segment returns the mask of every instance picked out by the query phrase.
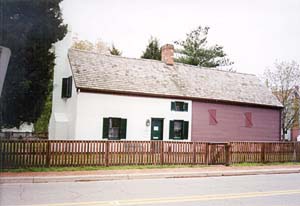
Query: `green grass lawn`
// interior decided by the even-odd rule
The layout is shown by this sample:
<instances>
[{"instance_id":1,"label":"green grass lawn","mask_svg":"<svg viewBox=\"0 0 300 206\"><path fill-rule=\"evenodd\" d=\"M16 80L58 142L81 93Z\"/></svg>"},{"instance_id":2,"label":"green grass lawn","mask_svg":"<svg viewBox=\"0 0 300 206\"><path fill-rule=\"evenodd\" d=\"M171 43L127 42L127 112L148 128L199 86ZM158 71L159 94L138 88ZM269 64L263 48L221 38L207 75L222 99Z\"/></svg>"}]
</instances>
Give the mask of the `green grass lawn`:
<instances>
[{"instance_id":1,"label":"green grass lawn","mask_svg":"<svg viewBox=\"0 0 300 206\"><path fill-rule=\"evenodd\" d=\"M36 167L28 168L6 169L2 169L1 172L54 172L75 171L83 171L104 170L117 170L138 169L153 169L174 168L199 168L212 167L208 165L132 165L130 166L111 166L107 167L103 166L97 166L75 167L61 167L39 168L34 168ZM230 166L236 166L241 167L248 166L246 167L253 166L276 166L280 165L284 166L289 165L300 165L300 162L286 162L284 163L276 162L274 163L245 163L233 164Z\"/></svg>"}]
</instances>

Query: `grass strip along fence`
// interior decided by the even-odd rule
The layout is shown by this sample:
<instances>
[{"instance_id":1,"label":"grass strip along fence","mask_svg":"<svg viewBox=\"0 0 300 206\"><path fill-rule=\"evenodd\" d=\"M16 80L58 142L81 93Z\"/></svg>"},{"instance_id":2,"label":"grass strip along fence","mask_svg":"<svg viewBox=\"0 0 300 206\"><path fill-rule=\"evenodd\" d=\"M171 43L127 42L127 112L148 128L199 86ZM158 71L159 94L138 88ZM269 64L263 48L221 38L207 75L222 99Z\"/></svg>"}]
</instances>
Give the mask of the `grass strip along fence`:
<instances>
[{"instance_id":1,"label":"grass strip along fence","mask_svg":"<svg viewBox=\"0 0 300 206\"><path fill-rule=\"evenodd\" d=\"M58 140L34 140L30 141L14 140L5 140L0 142L0 168L5 169L16 168L39 167L66 167L89 166L137 165L185 165L183 164L194 165L223 164L228 165L236 163L259 163L282 162L300 162L300 143L292 142L234 142L222 143L200 142L148 141L80 141Z\"/></svg>"}]
</instances>

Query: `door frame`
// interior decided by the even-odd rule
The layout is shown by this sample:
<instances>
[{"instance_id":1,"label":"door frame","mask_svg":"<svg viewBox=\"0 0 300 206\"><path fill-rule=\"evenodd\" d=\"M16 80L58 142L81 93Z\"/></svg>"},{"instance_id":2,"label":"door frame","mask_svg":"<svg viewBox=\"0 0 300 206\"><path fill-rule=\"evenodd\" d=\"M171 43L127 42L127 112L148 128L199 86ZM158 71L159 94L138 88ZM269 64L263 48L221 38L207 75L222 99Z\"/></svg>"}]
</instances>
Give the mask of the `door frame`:
<instances>
[{"instance_id":1,"label":"door frame","mask_svg":"<svg viewBox=\"0 0 300 206\"><path fill-rule=\"evenodd\" d=\"M160 141L158 140L162 141L163 140L163 136L164 124L164 118L151 118L151 127L150 140L153 141ZM152 136L153 132L152 125L153 120L160 120L162 124L161 133L161 139L159 139L157 140L152 138L153 134Z\"/></svg>"}]
</instances>

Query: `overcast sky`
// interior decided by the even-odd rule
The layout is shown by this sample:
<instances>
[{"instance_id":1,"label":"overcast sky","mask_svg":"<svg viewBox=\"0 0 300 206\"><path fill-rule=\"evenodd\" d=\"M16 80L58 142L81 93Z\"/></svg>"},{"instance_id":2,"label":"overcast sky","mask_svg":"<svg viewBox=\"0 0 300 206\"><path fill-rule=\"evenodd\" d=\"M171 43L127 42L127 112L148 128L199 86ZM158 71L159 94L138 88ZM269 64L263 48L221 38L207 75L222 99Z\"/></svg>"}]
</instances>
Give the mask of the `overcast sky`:
<instances>
[{"instance_id":1,"label":"overcast sky","mask_svg":"<svg viewBox=\"0 0 300 206\"><path fill-rule=\"evenodd\" d=\"M271 67L276 60L285 61L295 60L300 64L300 0L186 0L84 0L64 0L61 5L65 22L70 25L73 33L77 33L80 39L85 39L93 42L99 38L108 43L113 43L122 51L122 55L128 57L140 57L151 35L155 37L159 38L161 44L172 43L176 40L180 40L185 38L185 34L200 25L210 27L208 42L211 44L218 44L224 46L224 50L230 59L235 62L234 67L237 71L249 73L261 74L266 67Z\"/></svg>"}]
</instances>

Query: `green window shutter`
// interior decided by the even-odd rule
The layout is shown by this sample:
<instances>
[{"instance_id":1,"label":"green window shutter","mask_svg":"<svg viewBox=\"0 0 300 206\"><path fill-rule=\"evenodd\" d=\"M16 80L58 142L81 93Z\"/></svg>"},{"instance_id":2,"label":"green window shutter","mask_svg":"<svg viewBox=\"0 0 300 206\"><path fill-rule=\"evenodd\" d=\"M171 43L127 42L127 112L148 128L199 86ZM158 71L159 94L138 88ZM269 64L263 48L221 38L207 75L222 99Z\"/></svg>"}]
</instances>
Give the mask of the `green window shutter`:
<instances>
[{"instance_id":1,"label":"green window shutter","mask_svg":"<svg viewBox=\"0 0 300 206\"><path fill-rule=\"evenodd\" d=\"M67 90L66 94L69 99L72 95L72 77L71 75L68 79L67 77Z\"/></svg>"},{"instance_id":2,"label":"green window shutter","mask_svg":"<svg viewBox=\"0 0 300 206\"><path fill-rule=\"evenodd\" d=\"M176 109L176 103L175 102L171 102L171 111L175 111Z\"/></svg>"},{"instance_id":3,"label":"green window shutter","mask_svg":"<svg viewBox=\"0 0 300 206\"><path fill-rule=\"evenodd\" d=\"M109 118L103 118L103 134L102 138L104 139L108 139L109 127Z\"/></svg>"},{"instance_id":4,"label":"green window shutter","mask_svg":"<svg viewBox=\"0 0 300 206\"><path fill-rule=\"evenodd\" d=\"M67 97L67 93L68 79L67 78L63 78L62 81L62 91L61 96L62 98L66 98Z\"/></svg>"},{"instance_id":5,"label":"green window shutter","mask_svg":"<svg viewBox=\"0 0 300 206\"><path fill-rule=\"evenodd\" d=\"M188 103L184 103L183 107L183 111L188 111Z\"/></svg>"},{"instance_id":6,"label":"green window shutter","mask_svg":"<svg viewBox=\"0 0 300 206\"><path fill-rule=\"evenodd\" d=\"M189 124L189 122L188 121L184 121L183 124L183 135L182 139L188 139Z\"/></svg>"},{"instance_id":7,"label":"green window shutter","mask_svg":"<svg viewBox=\"0 0 300 206\"><path fill-rule=\"evenodd\" d=\"M169 139L174 139L174 121L171 120L170 122L169 131Z\"/></svg>"},{"instance_id":8,"label":"green window shutter","mask_svg":"<svg viewBox=\"0 0 300 206\"><path fill-rule=\"evenodd\" d=\"M64 98L70 98L72 95L72 76L71 76L67 78L63 78L62 81L62 93L61 97Z\"/></svg>"},{"instance_id":9,"label":"green window shutter","mask_svg":"<svg viewBox=\"0 0 300 206\"><path fill-rule=\"evenodd\" d=\"M120 139L126 139L126 135L127 125L127 119L121 119L120 128Z\"/></svg>"}]
</instances>

